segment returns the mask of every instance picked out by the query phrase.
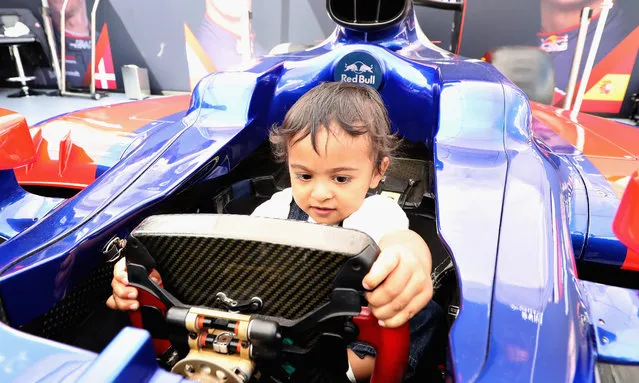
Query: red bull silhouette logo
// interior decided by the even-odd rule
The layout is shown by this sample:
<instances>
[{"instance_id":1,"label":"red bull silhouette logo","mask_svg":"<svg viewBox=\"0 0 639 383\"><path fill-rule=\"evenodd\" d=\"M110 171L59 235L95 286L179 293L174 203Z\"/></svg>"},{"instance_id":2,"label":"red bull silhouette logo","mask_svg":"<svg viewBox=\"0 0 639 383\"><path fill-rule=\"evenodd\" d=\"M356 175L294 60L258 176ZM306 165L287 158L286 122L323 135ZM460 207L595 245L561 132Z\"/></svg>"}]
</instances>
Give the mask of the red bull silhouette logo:
<instances>
[{"instance_id":1,"label":"red bull silhouette logo","mask_svg":"<svg viewBox=\"0 0 639 383\"><path fill-rule=\"evenodd\" d=\"M368 73L374 74L373 73L373 68L360 61L350 64L345 64L345 67L344 72L353 72L357 74Z\"/></svg>"}]
</instances>

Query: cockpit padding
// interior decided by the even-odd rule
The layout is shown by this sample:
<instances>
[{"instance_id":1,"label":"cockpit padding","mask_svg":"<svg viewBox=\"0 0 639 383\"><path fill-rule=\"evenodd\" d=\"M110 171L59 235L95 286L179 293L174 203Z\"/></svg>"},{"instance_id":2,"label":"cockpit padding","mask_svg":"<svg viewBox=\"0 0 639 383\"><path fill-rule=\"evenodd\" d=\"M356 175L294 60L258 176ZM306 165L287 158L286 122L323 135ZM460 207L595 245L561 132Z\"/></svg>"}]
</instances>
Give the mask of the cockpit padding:
<instances>
[{"instance_id":1,"label":"cockpit padding","mask_svg":"<svg viewBox=\"0 0 639 383\"><path fill-rule=\"evenodd\" d=\"M419 207L426 192L430 190L429 178L426 161L407 158L392 158L390 165L385 175L377 188L371 191L374 194L380 194L391 193L390 196L396 195L398 204L405 209L411 209Z\"/></svg>"}]
</instances>

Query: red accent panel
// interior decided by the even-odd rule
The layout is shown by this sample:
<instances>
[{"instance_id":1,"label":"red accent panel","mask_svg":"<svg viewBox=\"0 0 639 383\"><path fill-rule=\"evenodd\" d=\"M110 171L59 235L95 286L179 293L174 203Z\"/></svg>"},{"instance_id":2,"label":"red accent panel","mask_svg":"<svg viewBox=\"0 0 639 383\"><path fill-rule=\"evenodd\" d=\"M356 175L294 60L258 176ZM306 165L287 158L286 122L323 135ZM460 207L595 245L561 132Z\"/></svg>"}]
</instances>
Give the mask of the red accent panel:
<instances>
[{"instance_id":1,"label":"red accent panel","mask_svg":"<svg viewBox=\"0 0 639 383\"><path fill-rule=\"evenodd\" d=\"M593 100L583 100L581 110L587 111L589 113L599 113L618 114L622 107L623 101L615 101Z\"/></svg>"},{"instance_id":2,"label":"red accent panel","mask_svg":"<svg viewBox=\"0 0 639 383\"><path fill-rule=\"evenodd\" d=\"M531 102L533 117L552 130L585 155L608 181L620 199L625 189L625 183L618 183L639 167L639 160L636 155L639 151L639 129L625 124L583 113L579 113L577 121L572 121L569 116L570 112L561 110L547 105Z\"/></svg>"},{"instance_id":3,"label":"red accent panel","mask_svg":"<svg viewBox=\"0 0 639 383\"><path fill-rule=\"evenodd\" d=\"M166 315L166 306L157 298L153 295L141 289L138 289L138 300L140 304L140 307L145 306L150 306L158 308L163 313L161 314ZM154 339L152 341L156 355L160 356L168 350L171 344L168 340L162 339ZM140 310L139 310L128 313L133 326L142 329L144 329L142 317Z\"/></svg>"},{"instance_id":4,"label":"red accent panel","mask_svg":"<svg viewBox=\"0 0 639 383\"><path fill-rule=\"evenodd\" d=\"M578 115L577 121L570 120L570 111L564 111L547 105L531 102L532 113L534 117L578 149L585 155L591 157L634 159L633 153L639 153L639 130L631 126L622 124L618 122L582 113ZM624 177L631 173L635 168L629 172L625 172Z\"/></svg>"},{"instance_id":5,"label":"red accent panel","mask_svg":"<svg viewBox=\"0 0 639 383\"><path fill-rule=\"evenodd\" d=\"M358 326L360 333L358 340L371 344L377 352L373 374L370 381L372 383L397 383L402 381L408 362L410 342L410 331L408 322L399 328L384 328L379 325L378 321L371 313L369 308L363 307L360 315L354 318L354 323Z\"/></svg>"},{"instance_id":6,"label":"red accent panel","mask_svg":"<svg viewBox=\"0 0 639 383\"><path fill-rule=\"evenodd\" d=\"M26 121L24 117L14 112L0 108L0 170L7 170L26 165L34 161L36 153Z\"/></svg>"},{"instance_id":7,"label":"red accent panel","mask_svg":"<svg viewBox=\"0 0 639 383\"><path fill-rule=\"evenodd\" d=\"M615 234L629 249L625 260L622 269L639 270L639 171L636 171L631 178L625 191L613 223L613 230Z\"/></svg>"},{"instance_id":8,"label":"red accent panel","mask_svg":"<svg viewBox=\"0 0 639 383\"><path fill-rule=\"evenodd\" d=\"M43 138L38 148L36 160L27 167L19 168L15 170L16 177L20 185L31 185L61 187L83 189L95 180L96 165L94 161L90 159L85 162L79 162L71 163L71 158L67 157L65 161L65 167L62 166L60 159L52 160L49 156L49 148L50 142ZM76 145L74 151L80 149L83 154L86 153ZM63 146L61 141L58 145L60 149Z\"/></svg>"},{"instance_id":9,"label":"red accent panel","mask_svg":"<svg viewBox=\"0 0 639 383\"><path fill-rule=\"evenodd\" d=\"M163 118L188 109L190 95L177 95L125 103L79 111L50 120L32 129L33 140L37 147L37 157L34 163L28 167L18 168L15 172L20 185L34 185L83 189L95 180L96 169L101 157L117 144L128 143L135 139L137 130L154 121L165 121ZM58 155L59 150L48 151L49 149L69 145L68 157L64 158Z\"/></svg>"},{"instance_id":10,"label":"red accent panel","mask_svg":"<svg viewBox=\"0 0 639 383\"><path fill-rule=\"evenodd\" d=\"M622 263L621 269L639 271L639 252L636 252L629 248L627 252L626 257L623 264Z\"/></svg>"},{"instance_id":11,"label":"red accent panel","mask_svg":"<svg viewBox=\"0 0 639 383\"><path fill-rule=\"evenodd\" d=\"M93 179L95 176L95 166L85 166L85 164L91 164L93 161L82 148L73 143L72 138L72 133L68 132L60 142L59 149L58 176L63 177L68 174L79 179Z\"/></svg>"}]
</instances>

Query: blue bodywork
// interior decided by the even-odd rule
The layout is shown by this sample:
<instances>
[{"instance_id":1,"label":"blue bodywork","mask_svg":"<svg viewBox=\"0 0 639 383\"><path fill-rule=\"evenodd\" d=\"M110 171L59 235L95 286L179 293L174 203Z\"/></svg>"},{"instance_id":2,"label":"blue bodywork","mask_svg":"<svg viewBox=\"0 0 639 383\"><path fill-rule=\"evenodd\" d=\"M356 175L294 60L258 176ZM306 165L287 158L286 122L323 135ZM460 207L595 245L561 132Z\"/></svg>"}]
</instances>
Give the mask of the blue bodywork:
<instances>
[{"instance_id":1,"label":"blue bodywork","mask_svg":"<svg viewBox=\"0 0 639 383\"><path fill-rule=\"evenodd\" d=\"M387 105L394 129L407 140L424 143L434 154L438 234L454 258L461 296L460 312L450 332L450 372L455 381L522 382L595 381L596 361L639 364L639 297L635 291L578 280L575 260L587 256L588 235L597 224L592 221L593 204L582 174L595 169L585 161L541 144L535 139L530 107L526 96L486 62L459 58L432 45L421 33L412 14L400 24L380 32L357 32L340 27L322 44L304 52L262 58L255 66L244 71L212 74L201 81L193 93L190 107L184 119L162 125L145 139L134 142L121 159L85 190L68 200L39 197L20 191L11 171L0 172L0 233L9 239L0 245L0 294L7 323L18 328L53 308L81 278L104 261L101 250L113 236L123 237L168 198L205 181L227 174L266 139L269 126L280 123L289 107L304 93L322 81L332 81L336 63L349 52L367 52L383 66L383 77L380 92ZM181 381L180 377L163 371L157 366L147 332L125 328L100 355L25 334L0 324L0 380L47 377L47 381ZM608 237L609 245L625 253L625 247ZM23 222L25 209L31 209L34 222ZM606 206L607 218L615 213Z\"/></svg>"}]
</instances>

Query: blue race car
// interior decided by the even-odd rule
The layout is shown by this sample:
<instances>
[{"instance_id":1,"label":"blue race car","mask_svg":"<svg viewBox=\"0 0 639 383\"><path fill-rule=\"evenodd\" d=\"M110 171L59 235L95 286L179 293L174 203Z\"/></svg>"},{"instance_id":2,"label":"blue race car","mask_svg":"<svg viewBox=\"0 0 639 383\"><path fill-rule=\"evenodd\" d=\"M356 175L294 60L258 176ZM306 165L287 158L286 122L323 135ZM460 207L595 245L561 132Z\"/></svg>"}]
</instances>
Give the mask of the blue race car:
<instances>
[{"instance_id":1,"label":"blue race car","mask_svg":"<svg viewBox=\"0 0 639 383\"><path fill-rule=\"evenodd\" d=\"M564 111L533 102L489 63L458 57L433 45L421 32L410 0L367 2L327 0L327 10L338 26L326 41L307 50L263 57L245 71L215 73L202 80L193 93L187 115L136 136L113 166L69 200L30 193L18 186L13 169L31 165L35 151L24 119L7 111L0 112L0 348L0 381L127 381L176 382L185 379L215 382L334 381L345 378L345 344L355 339L368 341L378 349L373 382L401 381L407 358L408 328L380 329L362 301L361 280L379 252L374 242L362 233L340 228L247 216L256 206L287 186L288 174L271 159L266 133L302 94L323 81L343 81L377 87L388 108L394 131L403 138L404 146L375 193L393 197L408 214L411 228L427 240L433 255L434 298L448 313L448 323L436 335L414 380L576 382L614 381L623 375L634 382L639 356L638 284L639 255L622 244L612 233L612 220L631 173L637 168L639 130L582 113L575 121ZM130 281L144 291L143 306L131 315L106 310L114 261L126 256ZM151 281L146 272L155 266L163 275L163 286Z\"/></svg>"}]
</instances>

